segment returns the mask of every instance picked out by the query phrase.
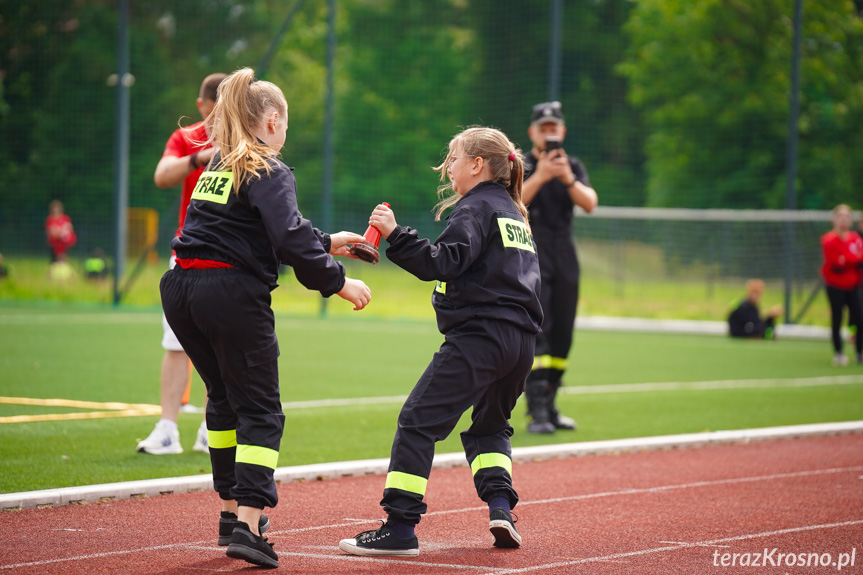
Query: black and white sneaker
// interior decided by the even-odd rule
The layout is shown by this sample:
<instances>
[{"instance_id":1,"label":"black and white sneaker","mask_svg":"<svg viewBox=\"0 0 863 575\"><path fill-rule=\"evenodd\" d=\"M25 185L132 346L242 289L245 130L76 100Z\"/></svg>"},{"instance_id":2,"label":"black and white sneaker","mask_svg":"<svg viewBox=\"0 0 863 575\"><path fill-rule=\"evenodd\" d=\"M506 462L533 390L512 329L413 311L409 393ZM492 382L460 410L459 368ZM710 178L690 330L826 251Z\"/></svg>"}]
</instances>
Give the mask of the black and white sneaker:
<instances>
[{"instance_id":1,"label":"black and white sneaker","mask_svg":"<svg viewBox=\"0 0 863 575\"><path fill-rule=\"evenodd\" d=\"M220 516L219 523L219 531L218 546L226 546L230 544L234 528L238 521L237 515L231 512L222 511ZM270 528L270 522L267 516L262 514L259 521L259 532L262 534Z\"/></svg>"},{"instance_id":2,"label":"black and white sneaker","mask_svg":"<svg viewBox=\"0 0 863 575\"><path fill-rule=\"evenodd\" d=\"M278 556L273 549L273 544L263 537L252 533L247 523L237 521L233 531L230 543L226 551L227 557L242 559L250 563L267 568L277 568L279 564Z\"/></svg>"},{"instance_id":3,"label":"black and white sneaker","mask_svg":"<svg viewBox=\"0 0 863 575\"><path fill-rule=\"evenodd\" d=\"M395 536L385 523L379 529L362 532L354 538L341 540L338 547L346 553L363 556L419 556L418 540L415 536L406 540Z\"/></svg>"},{"instance_id":4,"label":"black and white sneaker","mask_svg":"<svg viewBox=\"0 0 863 575\"><path fill-rule=\"evenodd\" d=\"M522 544L522 539L515 527L515 523L518 519L513 520L511 514L502 508L496 508L490 511L490 518L489 529L494 538L494 546L501 548L517 548Z\"/></svg>"}]
</instances>

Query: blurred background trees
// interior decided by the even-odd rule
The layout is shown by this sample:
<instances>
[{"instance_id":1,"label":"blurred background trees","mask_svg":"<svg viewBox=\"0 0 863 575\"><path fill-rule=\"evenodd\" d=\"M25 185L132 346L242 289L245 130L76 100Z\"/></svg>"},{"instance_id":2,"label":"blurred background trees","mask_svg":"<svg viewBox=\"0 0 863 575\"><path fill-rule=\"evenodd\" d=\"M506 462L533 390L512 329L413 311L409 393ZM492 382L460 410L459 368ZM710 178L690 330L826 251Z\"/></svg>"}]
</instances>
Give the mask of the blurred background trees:
<instances>
[{"instance_id":1,"label":"blurred background trees","mask_svg":"<svg viewBox=\"0 0 863 575\"><path fill-rule=\"evenodd\" d=\"M792 0L572 0L563 2L561 96L569 129L566 151L583 159L604 205L742 208L778 208L784 203L792 17ZM362 230L372 207L382 200L395 204L404 218L432 226L430 211L439 182L434 171L451 136L468 125L485 124L501 128L526 152L530 147L526 130L532 104L548 99L550 1L528 0L515 4L481 0L340 0L336 2L334 228ZM117 7L113 0L0 2L0 252L44 252L42 224L50 199L62 199L79 232L80 251L112 243L115 91L108 81L116 68ZM212 72L259 66L294 4L272 0L137 0L131 4L131 116L130 205L157 209L166 239L172 236L178 190L158 190L151 175L172 129L199 120L194 103L201 79ZM863 171L863 1L804 0L798 207L826 209L841 201L858 203ZM326 66L327 2L306 0L299 5L264 74L284 89L290 106L290 128L282 159L296 168L301 208L313 220L320 215Z\"/></svg>"}]
</instances>

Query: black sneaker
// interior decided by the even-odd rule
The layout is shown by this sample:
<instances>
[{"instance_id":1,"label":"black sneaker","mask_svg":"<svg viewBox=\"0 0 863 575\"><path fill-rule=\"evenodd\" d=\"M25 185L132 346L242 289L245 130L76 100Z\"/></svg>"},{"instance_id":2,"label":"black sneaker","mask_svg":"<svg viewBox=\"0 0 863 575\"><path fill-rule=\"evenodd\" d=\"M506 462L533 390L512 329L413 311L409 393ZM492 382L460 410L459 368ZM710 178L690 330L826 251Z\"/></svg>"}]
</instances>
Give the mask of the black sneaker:
<instances>
[{"instance_id":1,"label":"black sneaker","mask_svg":"<svg viewBox=\"0 0 863 575\"><path fill-rule=\"evenodd\" d=\"M219 523L219 532L218 545L222 546L226 546L230 544L234 528L238 521L237 515L231 512L226 512L222 511L220 516ZM259 532L262 534L270 528L270 522L267 516L262 514L259 521Z\"/></svg>"},{"instance_id":2,"label":"black sneaker","mask_svg":"<svg viewBox=\"0 0 863 575\"><path fill-rule=\"evenodd\" d=\"M495 508L490 511L490 518L489 529L494 538L494 546L501 548L517 548L522 544L522 539L515 527L515 523L518 519L513 520L511 514L502 508Z\"/></svg>"},{"instance_id":3,"label":"black sneaker","mask_svg":"<svg viewBox=\"0 0 863 575\"><path fill-rule=\"evenodd\" d=\"M278 556L273 549L273 544L263 537L252 533L247 523L237 521L234 528L230 543L226 551L227 557L242 559L250 563L267 568L277 568L279 564Z\"/></svg>"},{"instance_id":4,"label":"black sneaker","mask_svg":"<svg viewBox=\"0 0 863 575\"><path fill-rule=\"evenodd\" d=\"M387 525L383 524L379 529L362 532L354 538L341 540L338 547L346 553L364 556L418 556L419 552L417 537L403 539L395 536Z\"/></svg>"}]
</instances>

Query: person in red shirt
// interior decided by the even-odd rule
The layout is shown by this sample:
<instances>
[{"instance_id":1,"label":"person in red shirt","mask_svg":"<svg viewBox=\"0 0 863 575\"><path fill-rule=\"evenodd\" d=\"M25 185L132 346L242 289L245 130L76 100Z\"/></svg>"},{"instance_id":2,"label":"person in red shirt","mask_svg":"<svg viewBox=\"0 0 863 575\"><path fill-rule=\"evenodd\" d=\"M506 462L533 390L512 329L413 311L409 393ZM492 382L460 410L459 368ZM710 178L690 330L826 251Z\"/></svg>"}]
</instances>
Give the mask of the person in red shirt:
<instances>
[{"instance_id":1,"label":"person in red shirt","mask_svg":"<svg viewBox=\"0 0 863 575\"><path fill-rule=\"evenodd\" d=\"M52 200L49 205L49 214L45 220L46 240L51 249L51 263L65 260L66 252L77 243L77 237L74 231L71 220L68 215L64 213L64 207L62 202L58 200Z\"/></svg>"},{"instance_id":2,"label":"person in red shirt","mask_svg":"<svg viewBox=\"0 0 863 575\"><path fill-rule=\"evenodd\" d=\"M821 270L831 308L832 340L835 354L833 364L842 366L847 365L848 359L843 352L843 341L841 335L842 320L845 307L849 309L849 322L859 326L863 323L863 301L858 287L861 280L861 267L863 267L863 239L855 232L850 230L852 223L852 210L848 205L840 204L833 209L833 230L823 235L821 239L824 261ZM855 341L857 363L863 363L863 337L858 336Z\"/></svg>"},{"instance_id":3,"label":"person in red shirt","mask_svg":"<svg viewBox=\"0 0 863 575\"><path fill-rule=\"evenodd\" d=\"M161 418L149 436L137 444L137 451L156 455L182 453L177 423L183 396L191 376L192 365L186 353L173 332L163 314L163 333L162 346L165 350L161 370ZM172 188L182 183L182 188L176 237L181 234L192 193L199 178L214 154L214 148L207 144L208 137L203 120L187 127L181 127L174 131L168 140L162 157L155 169L154 182L160 188ZM202 118L206 118L216 105L218 86L228 75L220 73L208 75L202 82L196 104ZM202 420L193 449L205 453L209 452L206 423ZM174 268L176 258L172 252L169 267Z\"/></svg>"}]
</instances>

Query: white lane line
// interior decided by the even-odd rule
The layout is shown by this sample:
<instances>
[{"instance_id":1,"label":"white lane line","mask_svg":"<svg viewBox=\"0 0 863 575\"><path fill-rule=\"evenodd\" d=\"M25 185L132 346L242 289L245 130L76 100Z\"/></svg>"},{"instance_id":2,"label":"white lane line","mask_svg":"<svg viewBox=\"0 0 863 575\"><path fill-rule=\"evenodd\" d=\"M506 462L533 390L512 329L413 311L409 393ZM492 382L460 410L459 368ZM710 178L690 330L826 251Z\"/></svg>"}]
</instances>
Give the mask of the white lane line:
<instances>
[{"instance_id":1,"label":"white lane line","mask_svg":"<svg viewBox=\"0 0 863 575\"><path fill-rule=\"evenodd\" d=\"M714 546L727 542L748 540L792 533L845 527L863 524L863 519L816 525L810 525L771 531L690 543L685 543L621 553L573 560L533 566L525 568L489 571L488 573L495 575L506 575L567 567L582 564L617 560L623 558L634 557L663 552L697 547Z\"/></svg>"},{"instance_id":2,"label":"white lane line","mask_svg":"<svg viewBox=\"0 0 863 575\"><path fill-rule=\"evenodd\" d=\"M597 498L662 492L683 489L803 477L850 472L858 473L863 470L863 465L854 467L836 468L717 480L686 483L643 488L635 488L530 501L520 502L520 506L539 505ZM773 532L760 535L748 535L697 543L687 543L641 551L614 555L601 558L580 559L576 561L537 567L543 569L594 561L611 560L616 558L695 546L712 545L725 542L775 534L820 528L824 526L811 526ZM77 556L8 565L0 565L0 569L9 569L43 565L66 561L84 560L187 546L196 548L211 549L199 543L191 542ZM359 519L350 519L339 523L284 530L273 531L271 535L294 533L353 526L367 521ZM473 507L429 512L426 516L435 516L487 510L486 506ZM863 519L858 521L830 524L826 526L841 526L863 523ZM318 557L314 554L295 554L299 556ZM341 558L341 556L323 555L319 557ZM503 571L500 573L516 573L524 571ZM491 567L469 567L471 568L492 569ZM345 555L346 558L358 559L357 557ZM377 558L362 558L369 561ZM384 558L392 562L394 558ZM416 561L403 561L410 564Z\"/></svg>"},{"instance_id":3,"label":"white lane line","mask_svg":"<svg viewBox=\"0 0 863 575\"><path fill-rule=\"evenodd\" d=\"M158 551L159 550L180 548L187 547L188 543L173 544L147 547L134 549L97 553L78 556L42 560L30 562L7 565L0 565L0 569L7 570L51 564L70 561L77 561L100 558L133 554L134 553Z\"/></svg>"},{"instance_id":4,"label":"white lane line","mask_svg":"<svg viewBox=\"0 0 863 575\"><path fill-rule=\"evenodd\" d=\"M400 559L396 557L380 557L358 556L342 553L337 546L331 546L335 554L282 551L277 551L278 555L284 557L297 557L313 559L319 559L327 561L372 562L379 562L385 564L401 564L425 567L432 567L467 570L489 570L493 573L502 568L496 568L485 565L475 565L444 563L425 562L418 559ZM190 546L189 549L206 550L223 550L223 548L218 548L203 546Z\"/></svg>"},{"instance_id":5,"label":"white lane line","mask_svg":"<svg viewBox=\"0 0 863 575\"><path fill-rule=\"evenodd\" d=\"M519 501L519 506L543 505L556 503L609 497L655 493L659 493L676 490L765 481L842 473L855 473L863 471L863 466L853 466L855 467L834 468L767 475L696 482L641 488L628 488L611 491L527 501ZM488 506L477 506L466 508L429 512L426 516L443 515L486 510Z\"/></svg>"},{"instance_id":6,"label":"white lane line","mask_svg":"<svg viewBox=\"0 0 863 575\"><path fill-rule=\"evenodd\" d=\"M815 387L863 384L863 375L848 375L801 378L779 378L678 382L655 382L578 386L562 386L558 392L568 395L581 395L654 392L659 391L687 391L733 389ZM326 399L286 402L282 404L284 410L298 410L314 408L401 404L407 399L407 395Z\"/></svg>"},{"instance_id":7,"label":"white lane line","mask_svg":"<svg viewBox=\"0 0 863 575\"><path fill-rule=\"evenodd\" d=\"M156 314L144 312L138 313L107 313L81 314L18 314L0 315L0 325L22 325L45 324L56 325L69 324L82 325L105 324L157 324L160 320L160 314Z\"/></svg>"},{"instance_id":8,"label":"white lane line","mask_svg":"<svg viewBox=\"0 0 863 575\"><path fill-rule=\"evenodd\" d=\"M686 382L660 382L587 386L564 386L560 388L559 393L574 395L620 393L689 390L737 389L754 388L771 388L806 387L863 384L863 375L849 375L845 376L827 376L803 378L778 378L702 381Z\"/></svg>"}]
</instances>

